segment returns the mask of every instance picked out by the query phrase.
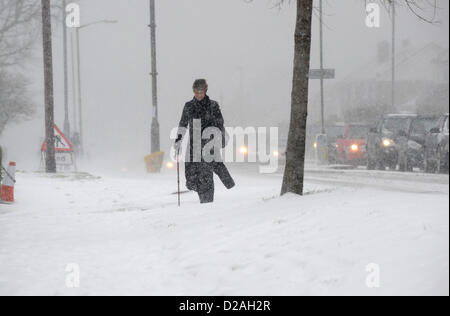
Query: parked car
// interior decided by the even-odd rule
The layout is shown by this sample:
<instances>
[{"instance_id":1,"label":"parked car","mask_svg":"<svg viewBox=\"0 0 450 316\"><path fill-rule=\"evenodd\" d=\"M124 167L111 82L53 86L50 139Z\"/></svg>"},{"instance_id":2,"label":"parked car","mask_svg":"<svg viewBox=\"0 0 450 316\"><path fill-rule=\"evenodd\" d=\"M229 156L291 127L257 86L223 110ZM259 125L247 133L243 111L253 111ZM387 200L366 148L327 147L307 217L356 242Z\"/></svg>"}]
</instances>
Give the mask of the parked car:
<instances>
[{"instance_id":1,"label":"parked car","mask_svg":"<svg viewBox=\"0 0 450 316\"><path fill-rule=\"evenodd\" d=\"M417 117L417 115L411 114L390 114L382 117L376 125L376 126L370 129L367 141L367 168L370 170L376 169L385 170L387 166L391 170L396 170L399 156L398 153L397 141L400 136L406 135L410 129L412 121Z\"/></svg>"},{"instance_id":2,"label":"parked car","mask_svg":"<svg viewBox=\"0 0 450 316\"><path fill-rule=\"evenodd\" d=\"M346 164L360 165L366 163L366 148L367 138L370 128L369 126L360 124L348 124L344 135L340 135L337 140L337 158L338 162Z\"/></svg>"},{"instance_id":3,"label":"parked car","mask_svg":"<svg viewBox=\"0 0 450 316\"><path fill-rule=\"evenodd\" d=\"M427 136L431 130L439 126L440 117L436 115L420 115L413 119L409 131L403 134L403 131L401 131L397 141L397 146L399 157L398 163L400 171L413 171L413 168L417 168L424 169L425 143Z\"/></svg>"},{"instance_id":4,"label":"parked car","mask_svg":"<svg viewBox=\"0 0 450 316\"><path fill-rule=\"evenodd\" d=\"M424 156L425 172L436 172L449 171L449 114L445 114L440 117L437 126L431 129L425 140L425 151Z\"/></svg>"}]
</instances>

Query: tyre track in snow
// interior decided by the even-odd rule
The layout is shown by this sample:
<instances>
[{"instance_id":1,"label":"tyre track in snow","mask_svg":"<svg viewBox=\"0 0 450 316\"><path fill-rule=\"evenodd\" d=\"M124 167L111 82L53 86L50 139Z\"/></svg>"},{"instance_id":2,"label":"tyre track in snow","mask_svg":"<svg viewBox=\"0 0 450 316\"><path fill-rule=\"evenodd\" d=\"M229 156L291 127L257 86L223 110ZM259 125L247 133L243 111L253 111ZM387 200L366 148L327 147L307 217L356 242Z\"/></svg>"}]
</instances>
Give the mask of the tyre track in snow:
<instances>
[{"instance_id":1,"label":"tyre track in snow","mask_svg":"<svg viewBox=\"0 0 450 316\"><path fill-rule=\"evenodd\" d=\"M323 183L355 187L369 187L385 191L420 194L430 194L449 195L449 180L448 175L437 175L418 173L385 172L381 171L371 171L359 169L355 170L311 169L306 171L306 182Z\"/></svg>"},{"instance_id":2,"label":"tyre track in snow","mask_svg":"<svg viewBox=\"0 0 450 316\"><path fill-rule=\"evenodd\" d=\"M306 166L305 179L306 184L310 183L328 185L335 187L372 188L383 191L407 193L418 194L424 194L449 195L449 175L426 174L418 172L373 171L361 169L334 169L327 167ZM258 173L256 165L248 165L244 166L232 166L235 172L252 174ZM274 177L279 178L282 182L283 172L282 167L278 172L271 174L261 174L262 177Z\"/></svg>"}]
</instances>

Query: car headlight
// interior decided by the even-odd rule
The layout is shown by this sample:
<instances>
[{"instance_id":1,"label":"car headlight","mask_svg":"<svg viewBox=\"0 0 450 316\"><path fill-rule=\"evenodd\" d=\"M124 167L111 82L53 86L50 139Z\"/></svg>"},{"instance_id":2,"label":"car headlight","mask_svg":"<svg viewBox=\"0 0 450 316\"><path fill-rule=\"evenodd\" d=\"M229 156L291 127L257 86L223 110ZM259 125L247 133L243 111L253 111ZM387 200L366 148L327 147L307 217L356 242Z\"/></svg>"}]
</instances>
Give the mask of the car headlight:
<instances>
[{"instance_id":1,"label":"car headlight","mask_svg":"<svg viewBox=\"0 0 450 316\"><path fill-rule=\"evenodd\" d=\"M247 155L248 153L248 147L246 146L242 146L240 149L240 153L243 155Z\"/></svg>"},{"instance_id":2,"label":"car headlight","mask_svg":"<svg viewBox=\"0 0 450 316\"><path fill-rule=\"evenodd\" d=\"M392 139L385 138L382 142L384 147L390 147L394 145L394 141Z\"/></svg>"},{"instance_id":3,"label":"car headlight","mask_svg":"<svg viewBox=\"0 0 450 316\"><path fill-rule=\"evenodd\" d=\"M358 152L360 148L359 147L357 144L352 144L350 148L352 152Z\"/></svg>"}]
</instances>

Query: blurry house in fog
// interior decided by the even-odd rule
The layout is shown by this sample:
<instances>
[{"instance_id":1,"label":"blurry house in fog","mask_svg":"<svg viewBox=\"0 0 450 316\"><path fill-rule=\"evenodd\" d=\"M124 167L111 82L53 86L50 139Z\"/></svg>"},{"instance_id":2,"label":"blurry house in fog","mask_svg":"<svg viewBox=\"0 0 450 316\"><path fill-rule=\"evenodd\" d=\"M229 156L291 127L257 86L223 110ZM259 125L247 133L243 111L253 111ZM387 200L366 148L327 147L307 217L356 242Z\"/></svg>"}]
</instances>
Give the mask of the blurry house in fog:
<instances>
[{"instance_id":1,"label":"blurry house in fog","mask_svg":"<svg viewBox=\"0 0 450 316\"><path fill-rule=\"evenodd\" d=\"M375 59L361 66L344 79L339 80L326 91L326 98L328 115L349 122L363 122L372 123L379 115L394 112L410 112L415 113L448 112L449 88L449 50L433 43L422 46L414 46L408 41L404 41L398 44L396 60L396 106L392 109L391 102L391 50L390 43L386 41L379 44L377 55ZM318 109L320 99L315 97L313 107Z\"/></svg>"}]
</instances>

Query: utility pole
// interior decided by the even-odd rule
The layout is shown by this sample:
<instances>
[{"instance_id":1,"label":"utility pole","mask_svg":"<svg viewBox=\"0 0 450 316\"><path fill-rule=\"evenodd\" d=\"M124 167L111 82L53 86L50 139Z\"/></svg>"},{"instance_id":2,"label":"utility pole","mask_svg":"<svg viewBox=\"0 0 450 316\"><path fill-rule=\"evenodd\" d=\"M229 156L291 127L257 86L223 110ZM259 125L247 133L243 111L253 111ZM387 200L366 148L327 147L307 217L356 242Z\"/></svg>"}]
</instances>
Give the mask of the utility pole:
<instances>
[{"instance_id":1,"label":"utility pole","mask_svg":"<svg viewBox=\"0 0 450 316\"><path fill-rule=\"evenodd\" d=\"M64 124L64 133L66 137L70 137L70 133L69 110L69 106L68 83L68 62L67 39L67 33L66 18L65 20L66 14L66 0L62 0L62 13L63 19L62 23L63 27L63 45L64 79L64 109L65 113Z\"/></svg>"},{"instance_id":2,"label":"utility pole","mask_svg":"<svg viewBox=\"0 0 450 316\"><path fill-rule=\"evenodd\" d=\"M395 108L396 102L396 49L396 9L395 0L391 0L392 16L392 92L391 90L392 96L392 107Z\"/></svg>"},{"instance_id":3,"label":"utility pole","mask_svg":"<svg viewBox=\"0 0 450 316\"><path fill-rule=\"evenodd\" d=\"M324 1L320 0L319 4L320 8L319 7L320 15L320 65L320 69L322 73L324 69L324 64L323 43L323 2ZM321 98L321 122L322 134L326 134L325 125L325 114L324 110L325 106L324 101L324 78L323 75L320 79L320 86L321 92L320 90Z\"/></svg>"},{"instance_id":4,"label":"utility pole","mask_svg":"<svg viewBox=\"0 0 450 316\"><path fill-rule=\"evenodd\" d=\"M151 69L152 83L152 101L153 109L152 113L151 134L151 152L153 153L160 152L160 128L158 120L158 109L157 86L157 79L158 73L157 73L156 50L156 29L155 6L155 0L150 0L150 21L151 45L152 71Z\"/></svg>"},{"instance_id":5,"label":"utility pole","mask_svg":"<svg viewBox=\"0 0 450 316\"><path fill-rule=\"evenodd\" d=\"M45 118L46 150L46 173L56 173L56 169L54 131L54 102L53 79L52 43L51 17L50 6L50 0L41 0L42 18L43 48L44 75L45 89Z\"/></svg>"}]
</instances>

